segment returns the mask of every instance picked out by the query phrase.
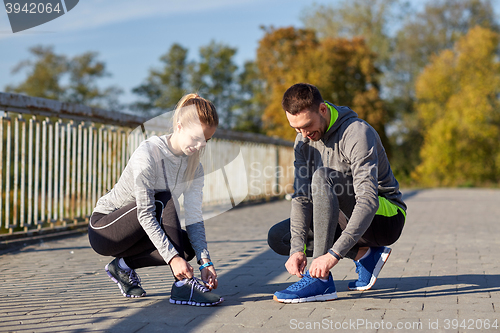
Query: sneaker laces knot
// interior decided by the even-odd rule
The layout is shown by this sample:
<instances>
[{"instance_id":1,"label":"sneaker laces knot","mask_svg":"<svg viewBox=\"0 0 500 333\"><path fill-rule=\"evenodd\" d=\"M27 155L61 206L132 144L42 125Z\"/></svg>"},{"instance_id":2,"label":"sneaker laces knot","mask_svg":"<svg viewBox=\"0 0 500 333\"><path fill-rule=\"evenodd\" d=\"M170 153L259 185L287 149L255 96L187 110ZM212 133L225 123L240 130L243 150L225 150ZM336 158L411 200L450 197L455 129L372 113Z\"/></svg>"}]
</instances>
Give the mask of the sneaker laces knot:
<instances>
[{"instance_id":1,"label":"sneaker laces knot","mask_svg":"<svg viewBox=\"0 0 500 333\"><path fill-rule=\"evenodd\" d=\"M195 288L202 292L208 292L210 291L204 284L200 282L200 280L195 277L194 276L191 280L192 289L193 288Z\"/></svg>"},{"instance_id":2,"label":"sneaker laces knot","mask_svg":"<svg viewBox=\"0 0 500 333\"><path fill-rule=\"evenodd\" d=\"M140 278L133 268L129 273L129 281L132 285L136 286L140 286L141 285L141 281Z\"/></svg>"}]
</instances>

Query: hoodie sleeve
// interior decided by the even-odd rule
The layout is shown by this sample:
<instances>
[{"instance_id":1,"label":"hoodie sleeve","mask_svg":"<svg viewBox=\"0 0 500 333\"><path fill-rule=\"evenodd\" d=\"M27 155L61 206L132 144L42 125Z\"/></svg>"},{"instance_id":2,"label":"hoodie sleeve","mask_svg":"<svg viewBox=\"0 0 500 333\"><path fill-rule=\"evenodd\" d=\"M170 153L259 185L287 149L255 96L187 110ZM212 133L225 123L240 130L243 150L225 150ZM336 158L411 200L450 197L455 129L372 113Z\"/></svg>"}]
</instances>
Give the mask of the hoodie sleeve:
<instances>
[{"instance_id":1,"label":"hoodie sleeve","mask_svg":"<svg viewBox=\"0 0 500 333\"><path fill-rule=\"evenodd\" d=\"M366 231L370 225L375 215L379 205L378 196L378 151L379 141L378 136L374 129L364 122L360 121L350 125L343 138L344 144L341 148L349 161L351 166L356 203L346 228L342 233L338 240L333 245L332 250L344 257L353 246L354 246Z\"/></svg>"},{"instance_id":2,"label":"hoodie sleeve","mask_svg":"<svg viewBox=\"0 0 500 333\"><path fill-rule=\"evenodd\" d=\"M290 254L304 251L304 247L312 218L311 182L312 178L312 170L310 163L303 154L302 148L303 144L300 133L297 137L294 149L295 158L294 165L295 170L294 181L294 194L292 200L292 205L290 219L291 245Z\"/></svg>"},{"instance_id":3,"label":"hoodie sleeve","mask_svg":"<svg viewBox=\"0 0 500 333\"><path fill-rule=\"evenodd\" d=\"M210 259L209 253L207 247L206 235L205 230L202 212L202 206L204 179L204 173L202 165L200 164L196 171L193 181L188 189L184 193L184 205L186 229L191 244L196 254L198 264L201 259Z\"/></svg>"}]
</instances>

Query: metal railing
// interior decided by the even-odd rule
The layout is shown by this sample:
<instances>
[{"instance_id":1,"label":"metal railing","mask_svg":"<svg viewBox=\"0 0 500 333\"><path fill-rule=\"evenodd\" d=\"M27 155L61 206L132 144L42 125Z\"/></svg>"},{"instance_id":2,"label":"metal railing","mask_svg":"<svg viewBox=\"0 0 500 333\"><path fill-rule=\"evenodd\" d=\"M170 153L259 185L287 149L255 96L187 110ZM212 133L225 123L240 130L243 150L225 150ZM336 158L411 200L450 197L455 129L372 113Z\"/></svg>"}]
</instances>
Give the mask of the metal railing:
<instances>
[{"instance_id":1,"label":"metal railing","mask_svg":"<svg viewBox=\"0 0 500 333\"><path fill-rule=\"evenodd\" d=\"M116 183L133 151L145 137L163 134L161 129L136 131L147 120L141 117L45 99L0 92L0 135L2 142L0 149L0 233L9 234L45 228L58 228L87 223L97 200ZM290 142L252 134L218 130L206 149L211 153L201 156L205 170L215 170L206 174L204 193L204 207L228 204L228 199L234 207L237 195L245 194L237 202L281 196L292 192L293 170L293 150ZM227 180L227 173L231 174L231 179Z\"/></svg>"}]
</instances>

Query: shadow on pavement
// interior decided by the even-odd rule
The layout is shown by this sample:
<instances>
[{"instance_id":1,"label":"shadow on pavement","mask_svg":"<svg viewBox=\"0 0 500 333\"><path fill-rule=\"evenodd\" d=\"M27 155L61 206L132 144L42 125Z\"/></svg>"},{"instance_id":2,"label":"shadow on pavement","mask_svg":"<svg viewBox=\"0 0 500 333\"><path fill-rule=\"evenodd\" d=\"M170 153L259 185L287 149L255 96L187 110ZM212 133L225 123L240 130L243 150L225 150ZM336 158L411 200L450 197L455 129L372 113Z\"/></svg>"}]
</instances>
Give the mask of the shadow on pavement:
<instances>
[{"instance_id":1,"label":"shadow on pavement","mask_svg":"<svg viewBox=\"0 0 500 333\"><path fill-rule=\"evenodd\" d=\"M487 295L490 292L500 292L500 275L468 274L463 275L425 276L406 277L396 278L384 278L378 279L374 289L364 292L360 297L387 298L407 298L434 297L454 295L466 295L483 293Z\"/></svg>"},{"instance_id":2,"label":"shadow on pavement","mask_svg":"<svg viewBox=\"0 0 500 333\"><path fill-rule=\"evenodd\" d=\"M207 319L217 315L223 311L226 318L228 312L236 312L227 318L235 317L242 308L238 306L245 302L268 301L272 300L272 295L276 290L276 285L268 283L284 272L284 257L278 255L269 249L250 260L231 269L219 275L219 288L215 291L224 298L224 302L214 307L201 307L170 304L169 299L162 300L142 309L132 316L123 320L111 328L111 332L119 332L123 330L138 332L191 332L198 331L204 327ZM276 262L271 271L262 268L262 263ZM170 293L168 293L155 294L166 296ZM247 254L237 256L244 258ZM223 264L217 267L222 268Z\"/></svg>"}]
</instances>

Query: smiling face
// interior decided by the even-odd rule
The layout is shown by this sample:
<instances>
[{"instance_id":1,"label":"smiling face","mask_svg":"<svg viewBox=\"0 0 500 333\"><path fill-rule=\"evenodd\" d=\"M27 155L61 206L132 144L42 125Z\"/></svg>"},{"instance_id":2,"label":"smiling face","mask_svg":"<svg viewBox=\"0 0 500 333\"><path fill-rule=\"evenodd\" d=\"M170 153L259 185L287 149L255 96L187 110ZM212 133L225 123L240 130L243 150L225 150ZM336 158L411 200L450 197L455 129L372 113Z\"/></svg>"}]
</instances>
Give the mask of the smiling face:
<instances>
[{"instance_id":1,"label":"smiling face","mask_svg":"<svg viewBox=\"0 0 500 333\"><path fill-rule=\"evenodd\" d=\"M301 133L304 138L308 138L313 141L317 141L321 139L327 130L330 118L329 116L328 109L324 103L319 105L319 109L317 112L311 111L306 109L294 115L287 112L286 113L287 118L291 127L295 129L299 133Z\"/></svg>"},{"instance_id":2,"label":"smiling face","mask_svg":"<svg viewBox=\"0 0 500 333\"><path fill-rule=\"evenodd\" d=\"M211 127L204 124L189 124L184 126L178 122L177 126L177 130L172 137L172 144L177 151L189 156L198 151L205 146L207 142L211 139L215 132L217 127L213 126Z\"/></svg>"}]
</instances>

